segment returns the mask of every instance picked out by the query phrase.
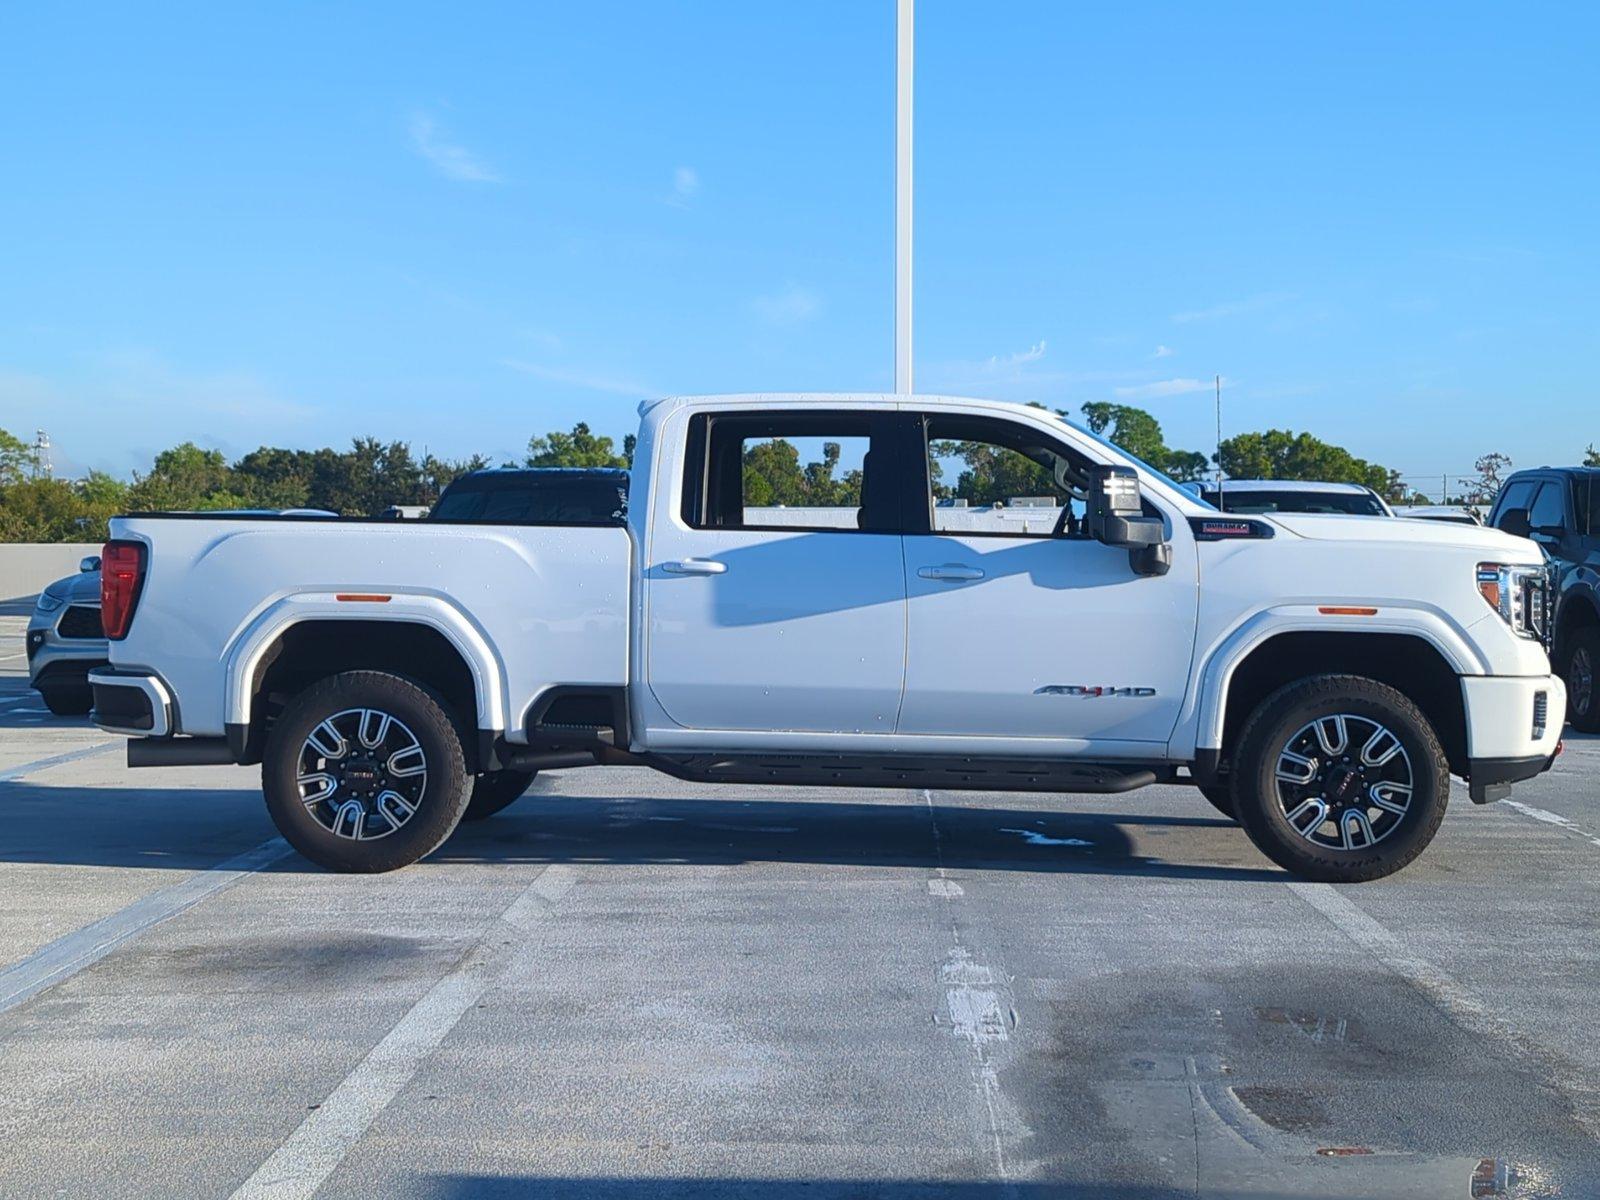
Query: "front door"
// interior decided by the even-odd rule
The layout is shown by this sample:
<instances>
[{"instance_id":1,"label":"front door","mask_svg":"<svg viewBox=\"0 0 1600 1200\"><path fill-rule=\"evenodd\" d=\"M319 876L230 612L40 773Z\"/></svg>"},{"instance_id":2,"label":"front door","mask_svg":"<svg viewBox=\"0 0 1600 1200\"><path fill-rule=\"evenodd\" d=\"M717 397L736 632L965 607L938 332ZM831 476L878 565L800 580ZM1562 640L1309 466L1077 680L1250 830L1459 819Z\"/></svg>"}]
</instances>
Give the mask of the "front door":
<instances>
[{"instance_id":1,"label":"front door","mask_svg":"<svg viewBox=\"0 0 1600 1200\"><path fill-rule=\"evenodd\" d=\"M905 606L895 459L889 440L893 414L808 409L691 415L680 506L660 505L654 514L646 570L648 684L657 702L674 723L689 729L891 734L904 680Z\"/></svg>"},{"instance_id":2,"label":"front door","mask_svg":"<svg viewBox=\"0 0 1600 1200\"><path fill-rule=\"evenodd\" d=\"M1196 553L1186 520L1165 513L1174 558L1166 576L1135 575L1126 552L1080 536L1081 502L1071 499L1089 461L1086 452L1042 427L1002 417L926 414L924 443L931 484L928 530L905 538L908 627L907 677L899 733L1049 739L1082 750L1131 754L1164 746L1175 726L1186 688L1196 631Z\"/></svg>"}]
</instances>

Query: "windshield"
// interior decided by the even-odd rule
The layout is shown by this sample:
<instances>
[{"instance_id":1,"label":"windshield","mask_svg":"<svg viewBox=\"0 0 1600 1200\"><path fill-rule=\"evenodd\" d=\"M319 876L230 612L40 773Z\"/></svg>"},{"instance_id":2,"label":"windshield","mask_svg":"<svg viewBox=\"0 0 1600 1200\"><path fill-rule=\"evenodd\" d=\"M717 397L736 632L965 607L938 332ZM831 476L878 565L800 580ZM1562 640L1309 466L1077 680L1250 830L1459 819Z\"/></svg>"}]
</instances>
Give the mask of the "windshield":
<instances>
[{"instance_id":1,"label":"windshield","mask_svg":"<svg viewBox=\"0 0 1600 1200\"><path fill-rule=\"evenodd\" d=\"M1144 460L1089 429L1054 413L1045 412L1051 419L1089 438L1100 445L1109 448L1136 465L1160 482L1192 502L1207 508L1216 508L1211 496L1198 494L1190 486L1186 486Z\"/></svg>"},{"instance_id":2,"label":"windshield","mask_svg":"<svg viewBox=\"0 0 1600 1200\"><path fill-rule=\"evenodd\" d=\"M1378 500L1368 493L1305 491L1291 489L1234 491L1224 488L1226 511L1243 514L1295 513L1387 516ZM1205 498L1215 506L1217 499L1216 488L1206 489Z\"/></svg>"}]
</instances>

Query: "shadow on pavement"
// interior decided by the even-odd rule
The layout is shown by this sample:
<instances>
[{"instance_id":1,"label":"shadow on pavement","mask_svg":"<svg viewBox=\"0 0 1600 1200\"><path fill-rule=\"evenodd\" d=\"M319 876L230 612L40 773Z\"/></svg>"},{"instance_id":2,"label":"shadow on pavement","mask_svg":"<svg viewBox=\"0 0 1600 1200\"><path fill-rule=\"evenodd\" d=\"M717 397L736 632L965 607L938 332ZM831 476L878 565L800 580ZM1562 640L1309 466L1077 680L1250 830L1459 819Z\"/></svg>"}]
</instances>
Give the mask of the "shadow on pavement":
<instances>
[{"instance_id":1,"label":"shadow on pavement","mask_svg":"<svg viewBox=\"0 0 1600 1200\"><path fill-rule=\"evenodd\" d=\"M553 796L535 791L504 812L484 822L463 824L445 846L424 863L651 864L733 865L763 862L1104 874L1196 879L1282 880L1277 870L1212 862L1176 861L1136 853L1128 829L1139 828L1152 837L1176 835L1174 852L1194 851L1180 840L1184 831L1237 840L1238 851L1251 854L1242 832L1219 818L1150 815L1133 811L1086 813L966 805L936 807L938 839L924 803L883 804L821 800ZM258 790L79 788L0 783L0 801L9 829L0 846L0 862L206 870L273 834ZM268 870L317 871L295 854Z\"/></svg>"}]
</instances>

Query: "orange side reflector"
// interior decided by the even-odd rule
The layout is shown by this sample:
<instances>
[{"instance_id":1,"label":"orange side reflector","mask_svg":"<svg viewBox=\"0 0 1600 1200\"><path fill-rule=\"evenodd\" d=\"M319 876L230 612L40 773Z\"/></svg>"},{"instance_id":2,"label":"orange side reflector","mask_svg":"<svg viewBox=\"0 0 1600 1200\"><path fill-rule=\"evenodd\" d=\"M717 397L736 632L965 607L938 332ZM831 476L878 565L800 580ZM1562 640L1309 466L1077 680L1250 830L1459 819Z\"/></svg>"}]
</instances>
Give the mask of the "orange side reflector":
<instances>
[{"instance_id":1,"label":"orange side reflector","mask_svg":"<svg viewBox=\"0 0 1600 1200\"><path fill-rule=\"evenodd\" d=\"M1374 607L1332 606L1319 606L1318 612L1323 615L1372 616L1377 614L1378 609Z\"/></svg>"},{"instance_id":2,"label":"orange side reflector","mask_svg":"<svg viewBox=\"0 0 1600 1200\"><path fill-rule=\"evenodd\" d=\"M391 601L391 596L386 594L336 594L336 600L342 602L362 602L385 603Z\"/></svg>"}]
</instances>

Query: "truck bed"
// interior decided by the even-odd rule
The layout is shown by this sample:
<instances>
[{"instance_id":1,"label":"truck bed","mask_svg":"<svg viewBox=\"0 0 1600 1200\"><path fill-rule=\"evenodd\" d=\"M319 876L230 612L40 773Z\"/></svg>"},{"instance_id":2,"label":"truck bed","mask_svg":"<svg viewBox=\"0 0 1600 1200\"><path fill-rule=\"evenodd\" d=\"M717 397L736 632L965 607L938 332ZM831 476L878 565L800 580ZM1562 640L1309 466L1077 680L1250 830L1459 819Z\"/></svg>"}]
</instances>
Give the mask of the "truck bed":
<instances>
[{"instance_id":1,"label":"truck bed","mask_svg":"<svg viewBox=\"0 0 1600 1200\"><path fill-rule=\"evenodd\" d=\"M147 543L145 580L128 636L111 647L115 668L157 670L171 692L181 733L220 737L228 720L231 694L274 629L301 620L415 619L478 651L473 670L483 675L479 728L502 730L516 742L530 701L554 684L618 687L626 684L632 541L626 527L462 524L333 518L177 514L124 516L113 523L113 536Z\"/></svg>"}]
</instances>

